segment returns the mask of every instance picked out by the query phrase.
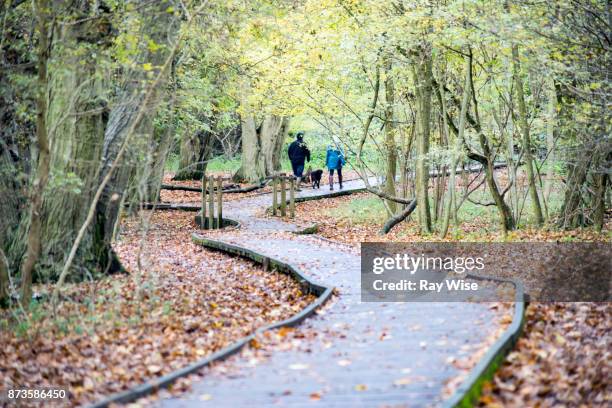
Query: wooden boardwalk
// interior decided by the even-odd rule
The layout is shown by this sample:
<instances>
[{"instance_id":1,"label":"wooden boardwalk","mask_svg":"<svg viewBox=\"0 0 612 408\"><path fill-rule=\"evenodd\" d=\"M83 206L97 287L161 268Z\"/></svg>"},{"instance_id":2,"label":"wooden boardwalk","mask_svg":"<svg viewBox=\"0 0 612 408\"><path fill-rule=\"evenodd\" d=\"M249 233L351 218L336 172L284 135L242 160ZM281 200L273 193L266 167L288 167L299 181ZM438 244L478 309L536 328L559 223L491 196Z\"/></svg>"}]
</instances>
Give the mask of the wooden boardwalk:
<instances>
[{"instance_id":1,"label":"wooden boardwalk","mask_svg":"<svg viewBox=\"0 0 612 408\"><path fill-rule=\"evenodd\" d=\"M360 255L352 248L320 239L316 236L290 234L298 228L290 223L258 216L270 202L270 196L262 195L228 203L224 210L227 216L241 222L241 230L215 232L215 239L241 246L294 265L318 281L337 288L339 293L325 313L309 318L296 329L305 334L295 346L284 350L271 346L258 351L268 356L265 360L253 362L248 354L242 353L204 371L204 379L194 384L192 391L178 398L162 400L158 405L170 407L214 407L323 406L327 407L436 406L443 402L442 391L445 384L459 373L450 361L467 357L476 351L484 338L495 331L494 314L487 305L458 302L436 303L360 303ZM304 189L297 197L320 195L322 199L330 192L327 188L318 190ZM360 181L345 183L345 190L364 188Z\"/></svg>"}]
</instances>

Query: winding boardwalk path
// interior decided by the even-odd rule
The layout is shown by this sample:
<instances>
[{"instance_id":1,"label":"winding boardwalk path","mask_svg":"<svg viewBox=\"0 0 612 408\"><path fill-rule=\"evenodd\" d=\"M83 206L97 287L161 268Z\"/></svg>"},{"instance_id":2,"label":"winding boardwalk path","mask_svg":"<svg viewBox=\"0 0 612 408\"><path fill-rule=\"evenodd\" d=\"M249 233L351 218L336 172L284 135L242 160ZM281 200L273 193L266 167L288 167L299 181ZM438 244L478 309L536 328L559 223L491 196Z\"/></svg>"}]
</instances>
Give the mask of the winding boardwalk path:
<instances>
[{"instance_id":1,"label":"winding boardwalk path","mask_svg":"<svg viewBox=\"0 0 612 408\"><path fill-rule=\"evenodd\" d=\"M192 391L180 397L160 401L159 405L166 407L232 407L274 406L307 407L316 406L333 407L440 406L444 384L459 374L459 370L449 363L454 358L465 358L475 351L484 338L496 331L496 325L486 324L495 319L495 313L485 304L455 303L360 303L360 259L358 251L348 246L332 243L314 235L296 235L297 225L263 217L263 209L270 205L270 195L261 195L225 203L223 215L241 221L240 230L216 232L213 238L254 250L297 267L319 282L336 287L339 292L325 312L307 319L296 330L319 334L301 339L299 346L280 351L277 346L268 352L270 357L253 365L244 354L239 354L216 366L206 369L203 380L194 384ZM330 192L325 188L320 190L304 189L298 196L326 195ZM360 180L344 184L346 190L363 188ZM232 370L219 369L225 365L232 365Z\"/></svg>"}]
</instances>

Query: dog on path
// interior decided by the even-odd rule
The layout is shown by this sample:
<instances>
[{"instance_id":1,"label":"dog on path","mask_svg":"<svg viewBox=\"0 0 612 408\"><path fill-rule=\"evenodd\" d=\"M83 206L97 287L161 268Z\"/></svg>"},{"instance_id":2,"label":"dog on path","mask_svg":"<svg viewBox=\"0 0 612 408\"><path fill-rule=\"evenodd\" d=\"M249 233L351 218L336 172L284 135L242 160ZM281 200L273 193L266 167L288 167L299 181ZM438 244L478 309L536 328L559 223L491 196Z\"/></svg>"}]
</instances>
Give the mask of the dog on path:
<instances>
[{"instance_id":1,"label":"dog on path","mask_svg":"<svg viewBox=\"0 0 612 408\"><path fill-rule=\"evenodd\" d=\"M322 177L323 171L324 170L318 169L313 171L311 166L308 166L303 178L303 181L307 183L312 183L312 187L313 189L318 188L320 189L320 182Z\"/></svg>"},{"instance_id":2,"label":"dog on path","mask_svg":"<svg viewBox=\"0 0 612 408\"><path fill-rule=\"evenodd\" d=\"M309 175L311 180L313 189L318 188L320 189L320 183L323 172L324 171L320 169L316 169L318 170L311 171Z\"/></svg>"}]
</instances>

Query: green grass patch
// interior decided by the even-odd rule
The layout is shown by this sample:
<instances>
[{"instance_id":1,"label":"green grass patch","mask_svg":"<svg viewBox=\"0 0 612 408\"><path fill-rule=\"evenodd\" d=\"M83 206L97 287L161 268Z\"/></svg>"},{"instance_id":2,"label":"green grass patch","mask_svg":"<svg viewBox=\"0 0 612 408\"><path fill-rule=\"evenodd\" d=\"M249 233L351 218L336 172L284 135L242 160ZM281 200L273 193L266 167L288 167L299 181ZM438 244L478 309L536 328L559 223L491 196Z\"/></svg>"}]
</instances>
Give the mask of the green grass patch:
<instances>
[{"instance_id":1,"label":"green grass patch","mask_svg":"<svg viewBox=\"0 0 612 408\"><path fill-rule=\"evenodd\" d=\"M366 197L362 198L354 199L342 204L336 208L327 210L326 215L339 220L344 220L354 224L377 224L384 223L386 219L386 211L383 202L377 197Z\"/></svg>"}]
</instances>

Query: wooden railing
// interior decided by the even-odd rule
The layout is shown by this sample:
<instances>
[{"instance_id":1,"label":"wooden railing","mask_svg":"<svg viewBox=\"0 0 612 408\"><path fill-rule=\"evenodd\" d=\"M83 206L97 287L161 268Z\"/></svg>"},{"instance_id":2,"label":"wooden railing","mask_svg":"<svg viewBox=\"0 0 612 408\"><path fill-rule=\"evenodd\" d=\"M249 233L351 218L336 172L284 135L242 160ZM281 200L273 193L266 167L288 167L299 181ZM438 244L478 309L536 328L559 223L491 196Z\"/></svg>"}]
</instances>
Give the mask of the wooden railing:
<instances>
[{"instance_id":1,"label":"wooden railing","mask_svg":"<svg viewBox=\"0 0 612 408\"><path fill-rule=\"evenodd\" d=\"M270 177L272 181L272 215L275 216L279 215L282 217L287 216L287 187L289 187L289 218L295 218L295 197L296 181L295 177L286 175L284 173L276 175ZM279 204L278 195L280 192L280 202Z\"/></svg>"},{"instance_id":2,"label":"wooden railing","mask_svg":"<svg viewBox=\"0 0 612 408\"><path fill-rule=\"evenodd\" d=\"M223 199L223 191L222 187L223 177L216 177L211 176L207 177L205 175L202 179L201 206L201 229L218 229L223 227L223 213L222 209ZM215 199L216 197L217 205L216 207L217 213L215 217Z\"/></svg>"}]
</instances>

